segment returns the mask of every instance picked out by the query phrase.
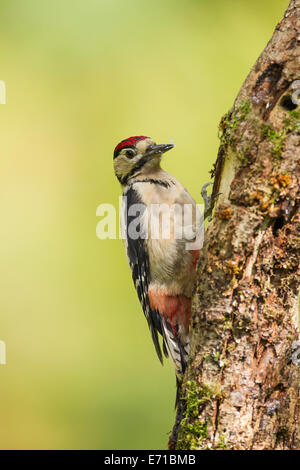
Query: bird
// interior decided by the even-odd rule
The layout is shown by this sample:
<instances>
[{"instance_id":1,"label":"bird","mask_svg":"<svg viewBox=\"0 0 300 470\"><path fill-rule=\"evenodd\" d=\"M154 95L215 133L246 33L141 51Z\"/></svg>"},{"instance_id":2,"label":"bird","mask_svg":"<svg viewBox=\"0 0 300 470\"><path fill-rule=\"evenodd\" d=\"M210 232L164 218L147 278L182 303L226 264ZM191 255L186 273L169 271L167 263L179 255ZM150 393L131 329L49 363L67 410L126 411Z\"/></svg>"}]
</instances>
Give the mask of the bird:
<instances>
[{"instance_id":1,"label":"bird","mask_svg":"<svg viewBox=\"0 0 300 470\"><path fill-rule=\"evenodd\" d=\"M136 291L148 324L158 358L163 364L163 355L170 358L174 365L177 383L177 394L187 366L190 348L191 300L195 281L196 266L203 243L203 219L196 203L181 182L161 168L162 155L175 147L173 143L157 145L152 138L145 136L133 136L123 140L115 147L113 157L114 172L122 188L122 208L121 225L127 257ZM170 222L165 224L169 230L163 233L164 227L162 222L165 215ZM202 195L206 196L206 187L209 183L204 188Z\"/></svg>"}]
</instances>

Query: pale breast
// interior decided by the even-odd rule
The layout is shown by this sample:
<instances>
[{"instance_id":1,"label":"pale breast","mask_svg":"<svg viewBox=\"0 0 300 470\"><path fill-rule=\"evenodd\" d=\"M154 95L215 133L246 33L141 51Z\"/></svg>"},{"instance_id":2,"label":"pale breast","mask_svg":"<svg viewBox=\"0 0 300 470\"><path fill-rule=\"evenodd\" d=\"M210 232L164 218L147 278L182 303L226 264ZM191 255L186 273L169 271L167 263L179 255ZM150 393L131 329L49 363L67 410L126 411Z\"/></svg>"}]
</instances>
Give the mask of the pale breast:
<instances>
[{"instance_id":1,"label":"pale breast","mask_svg":"<svg viewBox=\"0 0 300 470\"><path fill-rule=\"evenodd\" d=\"M136 182L134 186L141 196L148 210L143 215L142 221L147 233L147 238L146 242L149 255L151 282L163 289L163 286L168 286L168 291L172 291L176 295L183 292L190 297L194 281L194 268L193 264L194 256L190 251L192 242L199 238L201 219L199 211L195 202L180 182L172 177L169 186L154 184L146 182Z\"/></svg>"}]
</instances>

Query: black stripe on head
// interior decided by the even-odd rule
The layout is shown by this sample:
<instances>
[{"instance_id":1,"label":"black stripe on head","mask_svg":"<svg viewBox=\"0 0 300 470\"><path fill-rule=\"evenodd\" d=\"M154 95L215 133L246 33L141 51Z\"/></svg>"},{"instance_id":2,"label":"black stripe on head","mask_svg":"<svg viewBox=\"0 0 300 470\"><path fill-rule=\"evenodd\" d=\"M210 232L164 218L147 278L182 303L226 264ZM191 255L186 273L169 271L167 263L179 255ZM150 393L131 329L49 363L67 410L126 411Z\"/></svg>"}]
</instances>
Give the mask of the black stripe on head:
<instances>
[{"instance_id":1,"label":"black stripe on head","mask_svg":"<svg viewBox=\"0 0 300 470\"><path fill-rule=\"evenodd\" d=\"M142 157L139 160L136 164L127 175L126 175L121 179L121 183L125 185L131 177L135 175L147 162L149 159L147 154Z\"/></svg>"}]
</instances>

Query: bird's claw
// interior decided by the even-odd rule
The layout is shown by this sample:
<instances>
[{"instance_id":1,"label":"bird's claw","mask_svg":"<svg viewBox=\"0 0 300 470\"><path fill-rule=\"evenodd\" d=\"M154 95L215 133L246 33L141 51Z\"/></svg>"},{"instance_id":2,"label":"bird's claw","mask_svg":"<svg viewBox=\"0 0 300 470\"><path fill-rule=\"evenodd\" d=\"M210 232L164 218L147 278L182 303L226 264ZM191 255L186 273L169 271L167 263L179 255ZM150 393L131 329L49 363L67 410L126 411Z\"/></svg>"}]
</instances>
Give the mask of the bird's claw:
<instances>
[{"instance_id":1,"label":"bird's claw","mask_svg":"<svg viewBox=\"0 0 300 470\"><path fill-rule=\"evenodd\" d=\"M205 209L209 206L211 199L211 195L208 196L207 193L207 187L213 184L209 182L204 185L201 190L201 195L204 201L205 205Z\"/></svg>"},{"instance_id":2,"label":"bird's claw","mask_svg":"<svg viewBox=\"0 0 300 470\"><path fill-rule=\"evenodd\" d=\"M213 185L213 183L209 182L204 185L201 190L201 195L204 201L204 220L209 216L211 215L214 205L216 198L222 193L218 193L214 195L207 195L207 190L206 188L211 185Z\"/></svg>"}]
</instances>

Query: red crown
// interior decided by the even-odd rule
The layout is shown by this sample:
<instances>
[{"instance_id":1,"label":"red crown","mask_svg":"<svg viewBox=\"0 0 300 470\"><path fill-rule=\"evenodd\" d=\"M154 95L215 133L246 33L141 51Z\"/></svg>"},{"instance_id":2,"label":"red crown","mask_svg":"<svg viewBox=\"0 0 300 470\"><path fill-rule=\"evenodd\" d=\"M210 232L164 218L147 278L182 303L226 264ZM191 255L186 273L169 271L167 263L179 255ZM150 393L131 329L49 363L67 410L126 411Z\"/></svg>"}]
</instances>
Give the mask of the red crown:
<instances>
[{"instance_id":1,"label":"red crown","mask_svg":"<svg viewBox=\"0 0 300 470\"><path fill-rule=\"evenodd\" d=\"M145 139L149 137L143 136L133 136L131 137L123 140L115 147L114 154L114 158L115 158L119 155L120 151L124 148L130 147L134 147L138 141L144 140Z\"/></svg>"}]
</instances>

